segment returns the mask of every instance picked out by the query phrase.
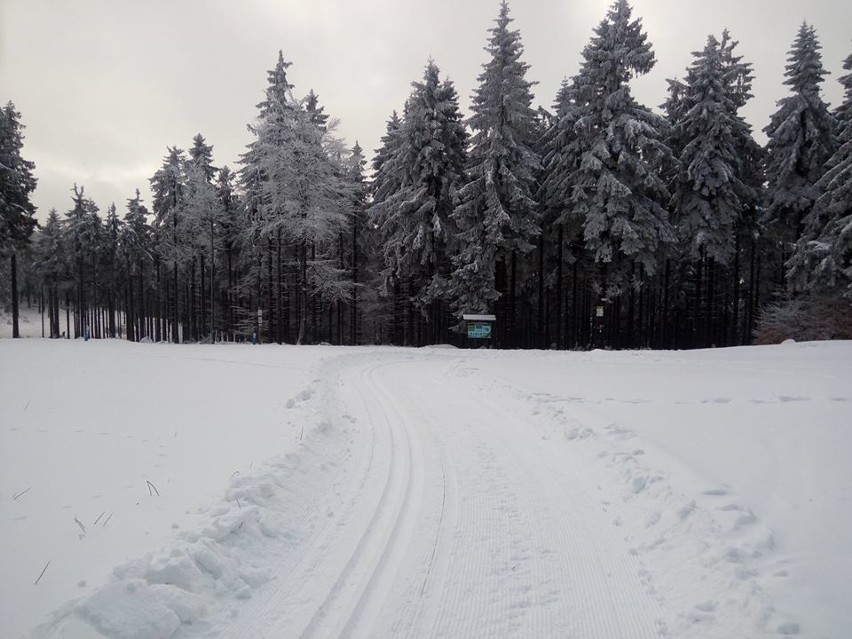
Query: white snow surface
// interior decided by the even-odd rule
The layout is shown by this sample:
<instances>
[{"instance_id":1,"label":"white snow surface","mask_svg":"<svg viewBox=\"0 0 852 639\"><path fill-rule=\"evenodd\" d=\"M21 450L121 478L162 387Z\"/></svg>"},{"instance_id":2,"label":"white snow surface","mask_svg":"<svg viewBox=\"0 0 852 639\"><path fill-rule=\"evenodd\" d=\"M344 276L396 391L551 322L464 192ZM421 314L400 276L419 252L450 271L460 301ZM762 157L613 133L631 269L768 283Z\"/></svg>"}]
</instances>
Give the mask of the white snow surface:
<instances>
[{"instance_id":1,"label":"white snow surface","mask_svg":"<svg viewBox=\"0 0 852 639\"><path fill-rule=\"evenodd\" d=\"M589 639L776 637L846 638L852 624L852 342L808 343L685 352L535 352L490 350L135 344L118 341L2 339L0 343L0 631L3 637L102 639L337 637L575 637Z\"/></svg>"}]
</instances>

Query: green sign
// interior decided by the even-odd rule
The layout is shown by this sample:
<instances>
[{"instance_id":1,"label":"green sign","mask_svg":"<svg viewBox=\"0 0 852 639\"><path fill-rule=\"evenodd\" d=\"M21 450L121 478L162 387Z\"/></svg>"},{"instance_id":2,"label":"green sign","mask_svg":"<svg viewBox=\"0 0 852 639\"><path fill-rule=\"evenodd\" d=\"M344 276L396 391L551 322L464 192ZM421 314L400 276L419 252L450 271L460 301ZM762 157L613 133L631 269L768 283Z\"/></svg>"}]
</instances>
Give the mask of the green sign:
<instances>
[{"instance_id":1,"label":"green sign","mask_svg":"<svg viewBox=\"0 0 852 639\"><path fill-rule=\"evenodd\" d=\"M467 334L468 338L479 339L487 339L491 337L491 323L475 322L470 322L467 326Z\"/></svg>"}]
</instances>

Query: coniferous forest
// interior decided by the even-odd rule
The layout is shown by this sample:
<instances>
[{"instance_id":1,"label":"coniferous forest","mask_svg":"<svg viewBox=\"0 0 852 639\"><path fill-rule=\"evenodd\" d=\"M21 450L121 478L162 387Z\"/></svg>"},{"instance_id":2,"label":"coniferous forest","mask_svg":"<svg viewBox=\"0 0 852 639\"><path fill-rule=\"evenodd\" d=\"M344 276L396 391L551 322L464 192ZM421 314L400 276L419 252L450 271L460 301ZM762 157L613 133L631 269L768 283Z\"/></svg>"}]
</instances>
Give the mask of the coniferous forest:
<instances>
[{"instance_id":1,"label":"coniferous forest","mask_svg":"<svg viewBox=\"0 0 852 639\"><path fill-rule=\"evenodd\" d=\"M761 146L740 111L752 98L753 66L738 54L735 36L725 31L698 43L682 79L671 79L663 105L642 105L632 96L630 82L656 65L653 47L627 0L615 0L583 50L580 68L567 77L548 108L535 106L522 39L505 1L487 37L488 61L482 66L469 117L463 116L454 84L429 59L401 109L390 111L385 132L368 165L363 148L345 146L314 90L302 94L288 82L289 61L279 53L250 129L252 139L234 167L217 166L213 143L200 134L166 151L150 182L152 201L144 202L138 190L125 201L102 209L87 197L84 185L73 185L67 211L53 210L38 224L30 197L37 185L24 148L24 118L9 101L0 118L0 295L17 323L18 304L37 305L44 315L45 337L119 337L134 341L383 344L416 345L463 342L459 320L465 312L497 315L493 345L505 348L698 348L797 338L852 337L852 54L844 60L843 103L833 109L820 97L825 75L817 32L804 22L790 45L784 82L787 92L763 130L769 141Z\"/></svg>"}]
</instances>

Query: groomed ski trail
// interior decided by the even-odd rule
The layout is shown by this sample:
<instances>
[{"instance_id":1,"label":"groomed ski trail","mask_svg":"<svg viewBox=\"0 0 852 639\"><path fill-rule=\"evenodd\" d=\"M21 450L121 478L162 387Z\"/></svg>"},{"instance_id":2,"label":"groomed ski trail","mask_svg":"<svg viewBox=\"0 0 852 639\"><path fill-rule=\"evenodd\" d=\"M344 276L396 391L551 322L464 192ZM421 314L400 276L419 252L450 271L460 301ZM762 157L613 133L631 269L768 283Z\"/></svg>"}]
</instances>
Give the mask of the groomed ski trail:
<instances>
[{"instance_id":1,"label":"groomed ski trail","mask_svg":"<svg viewBox=\"0 0 852 639\"><path fill-rule=\"evenodd\" d=\"M453 360L419 351L415 356L389 351L380 355L344 357L335 360L335 374L325 383L324 400L330 426L351 419L356 433L343 460L335 468L330 492L305 499L323 504L308 527L311 531L280 566L271 585L259 591L226 627L213 625L212 634L223 637L517 637L658 638L667 636L661 603L597 499L566 459L543 457L529 448L530 431L507 406L478 397L453 374Z\"/></svg>"}]
</instances>

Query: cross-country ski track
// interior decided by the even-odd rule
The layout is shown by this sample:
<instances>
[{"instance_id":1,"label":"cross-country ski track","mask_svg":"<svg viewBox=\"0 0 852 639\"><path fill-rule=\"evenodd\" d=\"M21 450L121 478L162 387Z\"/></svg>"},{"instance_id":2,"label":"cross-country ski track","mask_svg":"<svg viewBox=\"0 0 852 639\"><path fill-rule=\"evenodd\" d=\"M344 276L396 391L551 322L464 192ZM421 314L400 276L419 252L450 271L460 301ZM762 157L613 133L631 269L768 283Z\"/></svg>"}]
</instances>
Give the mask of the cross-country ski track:
<instances>
[{"instance_id":1,"label":"cross-country ski track","mask_svg":"<svg viewBox=\"0 0 852 639\"><path fill-rule=\"evenodd\" d=\"M315 518L306 521L308 532L275 576L275 586L246 605L233 622L214 626L211 635L242 637L546 637L569 636L596 638L668 636L661 598L604 506L596 489L570 470L572 465L558 455L540 456L549 446L529 447L529 435L517 430L523 416L511 413L508 405L491 406L448 370L445 358L432 361L409 357L346 358L336 375L324 370L325 383L337 387L315 395L336 401L326 406L320 430L347 423L351 435L339 465L328 466L330 492L304 495L306 502L318 505Z\"/></svg>"},{"instance_id":2,"label":"cross-country ski track","mask_svg":"<svg viewBox=\"0 0 852 639\"><path fill-rule=\"evenodd\" d=\"M564 366L617 358L618 370L641 369L654 354L537 355L535 380L498 352L445 349L328 349L281 410L293 430L288 451L232 477L223 502L200 511L207 523L194 530L180 532L165 552L117 567L109 582L61 609L28 636L97 639L104 637L244 638L413 637L435 638L569 637L593 639L780 637L804 633L786 585L795 575L795 557L778 546L776 532L738 487L667 451L665 439L638 434L624 417L646 411L720 411L737 402L759 405L755 398L722 397L703 387L666 399L653 393L634 396L620 379L595 397L553 374ZM851 398L829 388L834 406L848 413ZM793 403L790 396L776 396L763 404ZM223 362L213 348L204 357Z\"/></svg>"}]
</instances>

